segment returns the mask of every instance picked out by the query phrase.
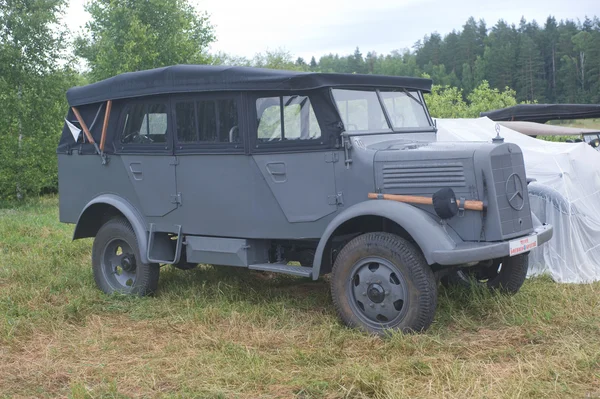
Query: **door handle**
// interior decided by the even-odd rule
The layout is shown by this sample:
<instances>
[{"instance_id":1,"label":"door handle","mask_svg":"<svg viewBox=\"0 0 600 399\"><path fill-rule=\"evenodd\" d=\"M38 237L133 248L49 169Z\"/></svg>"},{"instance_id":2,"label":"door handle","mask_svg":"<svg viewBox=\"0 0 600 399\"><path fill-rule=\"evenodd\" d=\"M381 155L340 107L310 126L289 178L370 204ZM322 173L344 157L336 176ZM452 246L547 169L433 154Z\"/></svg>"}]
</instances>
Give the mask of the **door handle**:
<instances>
[{"instance_id":1,"label":"door handle","mask_svg":"<svg viewBox=\"0 0 600 399\"><path fill-rule=\"evenodd\" d=\"M286 166L284 162L271 162L266 165L266 171L270 174L272 178L275 183L282 183L286 182L287 178Z\"/></svg>"},{"instance_id":2,"label":"door handle","mask_svg":"<svg viewBox=\"0 0 600 399\"><path fill-rule=\"evenodd\" d=\"M142 167L141 163L130 163L129 167L131 172L134 179L139 181L143 179L143 174Z\"/></svg>"}]
</instances>

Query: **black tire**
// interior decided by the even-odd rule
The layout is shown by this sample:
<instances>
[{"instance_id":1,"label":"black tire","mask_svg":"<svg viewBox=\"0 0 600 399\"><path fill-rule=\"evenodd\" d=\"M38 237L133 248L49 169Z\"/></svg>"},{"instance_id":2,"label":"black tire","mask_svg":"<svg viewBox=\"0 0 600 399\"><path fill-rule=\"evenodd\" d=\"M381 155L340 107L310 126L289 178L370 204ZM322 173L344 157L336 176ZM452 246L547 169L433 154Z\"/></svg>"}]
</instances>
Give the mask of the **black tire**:
<instances>
[{"instance_id":1,"label":"black tire","mask_svg":"<svg viewBox=\"0 0 600 399\"><path fill-rule=\"evenodd\" d=\"M108 294L119 293L142 296L154 294L157 288L160 268L158 264L153 263L147 264L141 263L136 235L128 221L122 218L113 218L106 222L99 230L94 240L92 251L92 265L95 282L102 291Z\"/></svg>"},{"instance_id":2,"label":"black tire","mask_svg":"<svg viewBox=\"0 0 600 399\"><path fill-rule=\"evenodd\" d=\"M448 276L448 284L458 284L469 288L472 284L485 285L488 289L509 295L515 294L518 292L525 281L528 269L528 253L510 257L493 260L490 265L484 265L474 266L470 268L463 268Z\"/></svg>"},{"instance_id":3,"label":"black tire","mask_svg":"<svg viewBox=\"0 0 600 399\"><path fill-rule=\"evenodd\" d=\"M360 329L383 336L388 330L399 330L406 333L424 331L430 326L434 318L437 302L437 285L433 274L420 251L412 244L406 240L393 234L380 232L361 234L343 247L334 263L331 281L332 298L338 314L341 319L347 326Z\"/></svg>"}]
</instances>

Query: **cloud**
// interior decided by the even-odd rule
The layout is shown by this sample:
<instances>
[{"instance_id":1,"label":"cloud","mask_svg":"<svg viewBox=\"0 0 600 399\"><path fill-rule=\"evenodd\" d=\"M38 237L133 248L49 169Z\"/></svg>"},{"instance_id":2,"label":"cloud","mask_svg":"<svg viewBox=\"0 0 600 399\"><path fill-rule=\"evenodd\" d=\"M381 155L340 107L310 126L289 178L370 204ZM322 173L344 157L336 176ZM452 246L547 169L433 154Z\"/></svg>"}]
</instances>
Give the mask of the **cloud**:
<instances>
[{"instance_id":1,"label":"cloud","mask_svg":"<svg viewBox=\"0 0 600 399\"><path fill-rule=\"evenodd\" d=\"M300 2L286 2L279 0L242 1L238 0L190 0L198 9L207 11L216 29L217 42L210 49L215 52L220 51L233 55L251 57L257 53L280 48L286 49L295 56L301 56L307 59L330 53L349 54L358 46L364 54L372 50L382 53L387 53L395 49L411 48L416 41L435 31L443 35L455 29L459 30L470 16L485 19L490 29L500 18L517 25L522 15L529 21L536 19L542 26L548 15L553 15L558 19L583 19L585 15L592 16L600 11L597 0L582 0L567 2L563 0L506 0L494 2L477 0L379 0L375 1L355 0L304 0ZM72 32L78 32L89 18L82 7L87 0L71 0L67 16L67 21Z\"/></svg>"}]
</instances>

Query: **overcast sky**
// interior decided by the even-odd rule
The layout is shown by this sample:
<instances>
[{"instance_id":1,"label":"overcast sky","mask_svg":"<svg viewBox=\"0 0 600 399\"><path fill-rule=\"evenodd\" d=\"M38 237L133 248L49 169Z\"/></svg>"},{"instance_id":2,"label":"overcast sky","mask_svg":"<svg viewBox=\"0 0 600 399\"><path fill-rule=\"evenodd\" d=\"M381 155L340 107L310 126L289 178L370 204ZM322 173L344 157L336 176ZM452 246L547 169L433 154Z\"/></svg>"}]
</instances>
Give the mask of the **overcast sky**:
<instances>
[{"instance_id":1,"label":"overcast sky","mask_svg":"<svg viewBox=\"0 0 600 399\"><path fill-rule=\"evenodd\" d=\"M489 28L500 19L517 24L523 15L529 21L536 19L541 26L550 14L558 19L582 19L586 16L600 16L600 0L411 0L303 0L296 2L280 0L190 0L201 10L207 11L216 30L217 42L210 47L212 52L225 52L233 55L251 57L257 53L282 48L292 53L294 57L301 56L308 61L313 54L318 60L319 56L330 53L349 54L358 46L363 54L373 50L384 54L396 49L411 48L414 43L425 35L436 31L443 35L460 28L470 16L485 20ZM82 7L88 0L71 0L67 15L68 26L76 34L90 17Z\"/></svg>"}]
</instances>

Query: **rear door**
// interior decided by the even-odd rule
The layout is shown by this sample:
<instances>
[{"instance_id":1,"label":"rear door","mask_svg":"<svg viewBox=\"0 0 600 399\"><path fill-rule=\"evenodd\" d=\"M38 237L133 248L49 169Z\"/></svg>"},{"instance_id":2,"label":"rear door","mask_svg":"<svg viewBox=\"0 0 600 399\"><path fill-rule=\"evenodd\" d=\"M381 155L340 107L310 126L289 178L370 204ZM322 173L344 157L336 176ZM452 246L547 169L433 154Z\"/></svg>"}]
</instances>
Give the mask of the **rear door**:
<instances>
[{"instance_id":1,"label":"rear door","mask_svg":"<svg viewBox=\"0 0 600 399\"><path fill-rule=\"evenodd\" d=\"M117 147L117 153L121 155L121 159L137 196L137 201L144 215L151 217L163 217L178 207L178 195L176 185L176 160L172 152L172 135L170 127L169 100L165 97L148 100L139 100L129 103L125 108L119 126L119 139L115 141Z\"/></svg>"},{"instance_id":2,"label":"rear door","mask_svg":"<svg viewBox=\"0 0 600 399\"><path fill-rule=\"evenodd\" d=\"M177 188L181 196L181 207L173 214L173 218L181 223L184 233L215 236L243 236L252 228L251 215L247 208L248 198L253 187L252 179L248 174L248 157L245 153L243 137L244 126L241 110L241 95L237 93L193 93L195 94L173 96L172 100L175 153L177 157Z\"/></svg>"}]
</instances>

